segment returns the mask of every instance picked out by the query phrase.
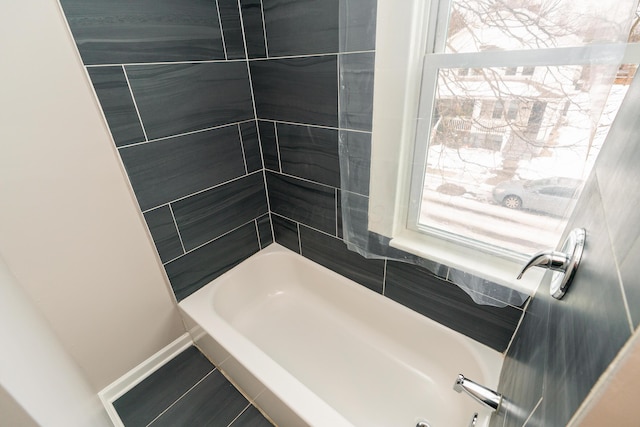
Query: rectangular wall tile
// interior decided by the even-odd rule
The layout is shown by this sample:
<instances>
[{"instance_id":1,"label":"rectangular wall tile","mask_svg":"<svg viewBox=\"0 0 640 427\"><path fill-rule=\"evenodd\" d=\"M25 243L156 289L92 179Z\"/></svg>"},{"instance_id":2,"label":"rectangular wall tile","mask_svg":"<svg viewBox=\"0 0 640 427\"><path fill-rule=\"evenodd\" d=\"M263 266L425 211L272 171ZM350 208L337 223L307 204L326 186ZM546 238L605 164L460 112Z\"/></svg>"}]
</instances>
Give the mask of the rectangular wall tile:
<instances>
[{"instance_id":1,"label":"rectangular wall tile","mask_svg":"<svg viewBox=\"0 0 640 427\"><path fill-rule=\"evenodd\" d=\"M114 406L124 424L129 427L145 426L178 399L193 386L215 368L207 358L200 353L196 347L191 346L156 371L114 402Z\"/></svg>"},{"instance_id":2,"label":"rectangular wall tile","mask_svg":"<svg viewBox=\"0 0 640 427\"><path fill-rule=\"evenodd\" d=\"M254 172L263 168L261 151L258 136L257 124L256 121L240 123L240 129L247 168L248 173Z\"/></svg>"},{"instance_id":3,"label":"rectangular wall tile","mask_svg":"<svg viewBox=\"0 0 640 427\"><path fill-rule=\"evenodd\" d=\"M518 330L504 360L498 391L505 396L505 404L502 416L504 423L504 427L521 427L540 399L543 395L544 378L548 352L548 321L550 297L547 293L543 292L533 298L528 306Z\"/></svg>"},{"instance_id":4,"label":"rectangular wall tile","mask_svg":"<svg viewBox=\"0 0 640 427\"><path fill-rule=\"evenodd\" d=\"M259 247L255 224L252 222L235 230L165 265L165 268L175 294L178 301L182 300L208 283L258 251Z\"/></svg>"},{"instance_id":5,"label":"rectangular wall tile","mask_svg":"<svg viewBox=\"0 0 640 427\"><path fill-rule=\"evenodd\" d=\"M113 64L170 61L184 61L224 59L220 29L215 2L195 0L174 1L170 0L143 0L134 2L123 0L110 1L90 0L62 0L61 3L82 57L85 64Z\"/></svg>"},{"instance_id":6,"label":"rectangular wall tile","mask_svg":"<svg viewBox=\"0 0 640 427\"><path fill-rule=\"evenodd\" d=\"M246 57L245 53L240 14L237 0L217 0L222 26L227 57L227 59L243 59Z\"/></svg>"},{"instance_id":7,"label":"rectangular wall tile","mask_svg":"<svg viewBox=\"0 0 640 427\"><path fill-rule=\"evenodd\" d=\"M273 213L272 219L275 238L277 243L297 253L300 253L300 247L297 223L277 215Z\"/></svg>"},{"instance_id":8,"label":"rectangular wall tile","mask_svg":"<svg viewBox=\"0 0 640 427\"><path fill-rule=\"evenodd\" d=\"M501 352L505 350L513 334L522 314L521 310L510 306L502 308L478 305L460 288L437 277L421 267L394 261L389 261L387 267L385 295L402 304L448 327L472 338Z\"/></svg>"},{"instance_id":9,"label":"rectangular wall tile","mask_svg":"<svg viewBox=\"0 0 640 427\"><path fill-rule=\"evenodd\" d=\"M248 176L237 179L214 188L183 199L172 204L176 221L182 237L185 248L188 251L207 242L268 212L264 179L261 172L257 172Z\"/></svg>"},{"instance_id":10,"label":"rectangular wall tile","mask_svg":"<svg viewBox=\"0 0 640 427\"><path fill-rule=\"evenodd\" d=\"M244 29L246 40L246 44L249 58L262 58L266 57L266 47L265 43L262 10L261 0L240 0L241 6Z\"/></svg>"},{"instance_id":11,"label":"rectangular wall tile","mask_svg":"<svg viewBox=\"0 0 640 427\"><path fill-rule=\"evenodd\" d=\"M281 172L280 168L280 164L277 141L275 124L272 122L259 120L258 124L260 139L264 161L265 168L274 171Z\"/></svg>"},{"instance_id":12,"label":"rectangular wall tile","mask_svg":"<svg viewBox=\"0 0 640 427\"><path fill-rule=\"evenodd\" d=\"M167 262L183 254L184 253L171 210L169 206L162 206L162 207L146 212L144 216L153 238L154 243L160 256L162 263Z\"/></svg>"},{"instance_id":13,"label":"rectangular wall tile","mask_svg":"<svg viewBox=\"0 0 640 427\"><path fill-rule=\"evenodd\" d=\"M338 6L339 0L263 0L268 49L270 57L326 53L337 53L339 33L338 24Z\"/></svg>"},{"instance_id":14,"label":"rectangular wall tile","mask_svg":"<svg viewBox=\"0 0 640 427\"><path fill-rule=\"evenodd\" d=\"M340 35L340 52L353 52L366 51L375 49L375 43L377 11L377 2L370 0L350 0L340 2L340 24L343 29L348 25L349 31L343 31Z\"/></svg>"},{"instance_id":15,"label":"rectangular wall tile","mask_svg":"<svg viewBox=\"0 0 640 427\"><path fill-rule=\"evenodd\" d=\"M561 301L551 300L549 312L549 351L545 381L544 414L550 424L565 425L580 405L598 379L631 335L631 330L616 269L616 263L606 222L603 203L595 176L592 176L586 184L566 230L581 226L587 230L587 234L583 256L571 286Z\"/></svg>"},{"instance_id":16,"label":"rectangular wall tile","mask_svg":"<svg viewBox=\"0 0 640 427\"><path fill-rule=\"evenodd\" d=\"M300 235L302 250L302 255L356 282L361 284L374 291L381 293L383 289L384 269L384 260L367 259L355 252L348 250L344 242L337 238L313 230L301 225L300 228Z\"/></svg>"},{"instance_id":17,"label":"rectangular wall tile","mask_svg":"<svg viewBox=\"0 0 640 427\"><path fill-rule=\"evenodd\" d=\"M148 138L154 139L246 120L254 117L247 67L244 62L223 62L215 63L146 65L125 67Z\"/></svg>"},{"instance_id":18,"label":"rectangular wall tile","mask_svg":"<svg viewBox=\"0 0 640 427\"><path fill-rule=\"evenodd\" d=\"M254 61L250 64L257 112L258 118L336 127L338 123L337 116L338 89L337 84L337 56L331 55L324 56L282 59L263 61Z\"/></svg>"},{"instance_id":19,"label":"rectangular wall tile","mask_svg":"<svg viewBox=\"0 0 640 427\"><path fill-rule=\"evenodd\" d=\"M116 146L121 146L133 143L145 141L145 138L122 67L104 67L88 68L88 72L106 118L110 130L115 142Z\"/></svg>"},{"instance_id":20,"label":"rectangular wall tile","mask_svg":"<svg viewBox=\"0 0 640 427\"><path fill-rule=\"evenodd\" d=\"M243 175L245 171L237 125L222 128L119 149L119 151L142 210L146 210L166 203Z\"/></svg>"},{"instance_id":21,"label":"rectangular wall tile","mask_svg":"<svg viewBox=\"0 0 640 427\"><path fill-rule=\"evenodd\" d=\"M278 145L283 173L296 176L335 187L340 187L340 171L338 153L338 130L285 124L277 124Z\"/></svg>"},{"instance_id":22,"label":"rectangular wall tile","mask_svg":"<svg viewBox=\"0 0 640 427\"><path fill-rule=\"evenodd\" d=\"M340 113L341 111L340 124L341 128L367 131L371 131L372 127L373 99L374 76L375 60L373 53L356 53L352 54L341 54L339 58L340 64L340 73L342 89L340 99Z\"/></svg>"},{"instance_id":23,"label":"rectangular wall tile","mask_svg":"<svg viewBox=\"0 0 640 427\"><path fill-rule=\"evenodd\" d=\"M250 404L247 400L223 375L219 370L215 370L151 424L150 427L201 426L227 426Z\"/></svg>"},{"instance_id":24,"label":"rectangular wall tile","mask_svg":"<svg viewBox=\"0 0 640 427\"><path fill-rule=\"evenodd\" d=\"M273 242L273 237L271 223L270 215L266 214L256 220L258 229L258 233L260 244L261 249L265 248Z\"/></svg>"},{"instance_id":25,"label":"rectangular wall tile","mask_svg":"<svg viewBox=\"0 0 640 427\"><path fill-rule=\"evenodd\" d=\"M340 130L341 156L341 173L347 174L342 179L343 185L341 189L354 193L366 196L369 194L369 189L371 158L371 134L367 133Z\"/></svg>"},{"instance_id":26,"label":"rectangular wall tile","mask_svg":"<svg viewBox=\"0 0 640 427\"><path fill-rule=\"evenodd\" d=\"M271 210L275 213L317 229L335 235L336 229L335 189L283 175L267 172L267 185Z\"/></svg>"}]
</instances>

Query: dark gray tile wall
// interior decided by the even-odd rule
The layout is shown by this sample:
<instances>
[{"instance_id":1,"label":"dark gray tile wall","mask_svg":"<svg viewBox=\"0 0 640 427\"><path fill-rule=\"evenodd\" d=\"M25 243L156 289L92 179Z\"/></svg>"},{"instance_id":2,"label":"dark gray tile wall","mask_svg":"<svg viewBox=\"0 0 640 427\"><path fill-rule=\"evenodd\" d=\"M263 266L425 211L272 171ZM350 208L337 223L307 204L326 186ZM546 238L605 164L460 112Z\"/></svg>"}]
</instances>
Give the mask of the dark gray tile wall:
<instances>
[{"instance_id":1,"label":"dark gray tile wall","mask_svg":"<svg viewBox=\"0 0 640 427\"><path fill-rule=\"evenodd\" d=\"M640 159L640 151L634 143L640 123L637 111L640 106L640 81L635 81L631 86L624 103L611 129L607 140L596 162L592 175L586 184L568 228L581 227L587 230L586 245L581 265L569 290L560 302L548 296L548 283L543 283L527 308L522 324L515 335L504 364L499 388L509 400L506 412L492 421L494 426L522 426L534 409L531 419L526 425L566 425L600 377L638 326L639 259L640 232L637 226L640 217L638 213L640 174L637 164Z\"/></svg>"},{"instance_id":2,"label":"dark gray tile wall","mask_svg":"<svg viewBox=\"0 0 640 427\"><path fill-rule=\"evenodd\" d=\"M178 301L273 241L263 164L253 94L246 55L242 17L237 0L146 0L138 1L62 0L62 6L133 188ZM259 0L242 2L245 25L256 25L255 34L262 42L265 55L261 4ZM249 51L254 52L254 39L250 37Z\"/></svg>"},{"instance_id":3,"label":"dark gray tile wall","mask_svg":"<svg viewBox=\"0 0 640 427\"><path fill-rule=\"evenodd\" d=\"M272 425L260 412L247 401L210 361L205 358L196 347L189 347L115 401L114 406L121 420L126 427L163 426L205 426L238 427L266 427Z\"/></svg>"},{"instance_id":4,"label":"dark gray tile wall","mask_svg":"<svg viewBox=\"0 0 640 427\"><path fill-rule=\"evenodd\" d=\"M255 34L251 36L256 45L255 53L248 53L265 168L267 172L267 186L275 239L280 244L333 270L501 351L505 350L522 313L519 307L478 308L465 293L442 278L437 278L425 270L377 259L367 259L349 250L342 240L341 196L359 200L364 208L367 203L371 142L371 123L373 100L374 41L375 1L352 1L340 12L340 1L290 0L262 0L263 23L252 21L260 15L256 6L244 1L242 7L252 7L251 18L253 27L264 39ZM342 133L344 152L349 158L349 172L359 184L346 188L350 193L340 193L339 134ZM473 320L454 315L440 316L455 306L473 310ZM355 29L340 39L338 24L341 18L348 19ZM410 270L408 288L393 280L406 268ZM348 86L348 95L338 97L338 81ZM400 258L426 264L430 262L400 253ZM338 107L342 112L343 122L338 124ZM440 272L446 279L449 269Z\"/></svg>"}]
</instances>

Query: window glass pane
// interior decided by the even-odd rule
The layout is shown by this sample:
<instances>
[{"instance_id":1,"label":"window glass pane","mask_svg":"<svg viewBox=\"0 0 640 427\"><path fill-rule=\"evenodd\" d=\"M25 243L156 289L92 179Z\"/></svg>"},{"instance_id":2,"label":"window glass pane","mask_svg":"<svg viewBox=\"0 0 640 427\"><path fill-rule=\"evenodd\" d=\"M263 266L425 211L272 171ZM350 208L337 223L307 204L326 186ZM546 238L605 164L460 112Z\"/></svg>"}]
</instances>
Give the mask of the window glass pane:
<instances>
[{"instance_id":1,"label":"window glass pane","mask_svg":"<svg viewBox=\"0 0 640 427\"><path fill-rule=\"evenodd\" d=\"M619 31L628 23L630 2L586 0L584 1L566 0L453 0L451 8L445 51L450 53L471 52L478 52L490 50L512 50L578 46L596 42L600 43L604 42L627 41Z\"/></svg>"},{"instance_id":2,"label":"window glass pane","mask_svg":"<svg viewBox=\"0 0 640 427\"><path fill-rule=\"evenodd\" d=\"M628 87L628 79L620 78L610 91L598 98L599 88L596 80L589 77L603 74L595 65L537 66L534 81L507 73L505 68L481 68L480 76L461 76L458 69L439 69L432 118L428 145L425 178L418 218L418 228L437 229L525 254L529 254L555 245L559 232L563 229L584 179L588 175ZM625 65L621 70L636 69Z\"/></svg>"}]
</instances>

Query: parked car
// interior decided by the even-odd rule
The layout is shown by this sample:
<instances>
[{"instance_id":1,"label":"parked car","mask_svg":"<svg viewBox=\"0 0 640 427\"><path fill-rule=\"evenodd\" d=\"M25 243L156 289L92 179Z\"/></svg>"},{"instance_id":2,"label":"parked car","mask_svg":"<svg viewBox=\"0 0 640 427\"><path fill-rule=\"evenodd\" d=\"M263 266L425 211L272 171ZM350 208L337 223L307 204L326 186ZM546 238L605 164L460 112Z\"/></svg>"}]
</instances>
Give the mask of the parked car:
<instances>
[{"instance_id":1,"label":"parked car","mask_svg":"<svg viewBox=\"0 0 640 427\"><path fill-rule=\"evenodd\" d=\"M577 179L558 177L536 179L538 180L507 181L497 184L493 190L493 197L496 202L510 209L525 209L548 213L557 216L563 216L574 200L578 196L582 181Z\"/></svg>"}]
</instances>

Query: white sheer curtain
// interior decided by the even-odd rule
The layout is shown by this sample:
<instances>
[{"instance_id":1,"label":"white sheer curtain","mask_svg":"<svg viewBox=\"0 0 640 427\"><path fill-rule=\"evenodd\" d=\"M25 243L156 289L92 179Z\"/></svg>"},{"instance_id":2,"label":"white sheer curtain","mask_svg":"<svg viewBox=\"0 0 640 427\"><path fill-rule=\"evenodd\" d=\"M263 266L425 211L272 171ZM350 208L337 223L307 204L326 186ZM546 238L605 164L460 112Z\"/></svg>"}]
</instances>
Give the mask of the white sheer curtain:
<instances>
[{"instance_id":1,"label":"white sheer curtain","mask_svg":"<svg viewBox=\"0 0 640 427\"><path fill-rule=\"evenodd\" d=\"M501 179L526 182L554 172L553 167L564 167L567 151L582 159L579 166L573 165L575 177L585 179L625 92L620 69L638 0L561 1L483 0L443 0L438 25L448 20L448 30L441 37L441 45L425 62L437 80L428 109L420 108L423 116L412 118L430 123L420 138L430 141L423 156L417 155L413 172L425 177L416 223L454 233L469 233L474 240L500 245L499 231L509 228L509 224L482 233L485 221L481 218L477 229L461 220L457 229L446 215L438 215L438 204L443 200L454 205L482 206L500 216L513 213L491 198L491 190ZM341 200L343 238L349 248L368 258L385 258L419 265L461 287L479 304L499 306L522 304L528 295L465 272L463 268L454 268L395 249L389 245L390 237L370 232L369 223L388 209L369 210L369 189L370 163L372 137L370 120L373 106L375 21L372 17L375 3L369 0L340 0L339 123L341 182ZM560 217L533 212L516 213L527 218L538 214L539 221L559 236L570 212L567 208ZM535 65L513 66L509 61L535 56L540 49L555 60ZM529 255L549 243L527 242L525 233L513 250ZM466 161L475 167L459 173L454 168L465 155L485 155L492 152L492 163L478 157ZM505 122L500 124L511 137L497 131L497 117ZM514 151L515 139L529 150ZM373 134L373 143L400 144L400 141L378 141ZM545 116L535 117L542 104L546 107ZM440 159L452 154L457 157L447 162ZM430 174L435 176L433 184L429 184ZM455 194L460 187L465 193Z\"/></svg>"}]
</instances>

